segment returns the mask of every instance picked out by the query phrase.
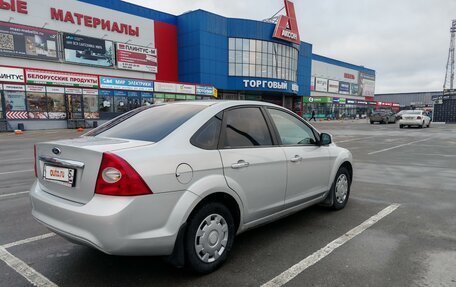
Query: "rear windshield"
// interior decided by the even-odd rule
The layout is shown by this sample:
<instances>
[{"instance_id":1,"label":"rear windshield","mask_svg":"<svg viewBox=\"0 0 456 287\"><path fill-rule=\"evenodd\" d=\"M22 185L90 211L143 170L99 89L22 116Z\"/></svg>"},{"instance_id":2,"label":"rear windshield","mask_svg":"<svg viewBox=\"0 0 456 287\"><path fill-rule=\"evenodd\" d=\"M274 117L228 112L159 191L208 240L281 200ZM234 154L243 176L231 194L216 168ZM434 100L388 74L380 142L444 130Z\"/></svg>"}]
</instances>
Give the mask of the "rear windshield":
<instances>
[{"instance_id":1,"label":"rear windshield","mask_svg":"<svg viewBox=\"0 0 456 287\"><path fill-rule=\"evenodd\" d=\"M197 105L167 104L165 105L155 105L136 109L126 113L93 130L86 134L86 136L94 136L107 137L156 142L160 141L192 117L204 109L207 106Z\"/></svg>"},{"instance_id":2,"label":"rear windshield","mask_svg":"<svg viewBox=\"0 0 456 287\"><path fill-rule=\"evenodd\" d=\"M423 112L421 111L411 110L413 111L405 111L404 114L412 114L419 115Z\"/></svg>"}]
</instances>

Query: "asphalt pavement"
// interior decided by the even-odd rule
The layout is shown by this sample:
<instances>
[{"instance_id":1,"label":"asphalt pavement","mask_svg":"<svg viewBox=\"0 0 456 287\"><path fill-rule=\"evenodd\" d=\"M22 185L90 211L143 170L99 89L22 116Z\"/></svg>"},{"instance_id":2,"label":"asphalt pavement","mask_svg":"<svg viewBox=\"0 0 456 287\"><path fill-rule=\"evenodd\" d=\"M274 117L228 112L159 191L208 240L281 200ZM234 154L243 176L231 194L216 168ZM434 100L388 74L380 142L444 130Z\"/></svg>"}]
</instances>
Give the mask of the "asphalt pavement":
<instances>
[{"instance_id":1,"label":"asphalt pavement","mask_svg":"<svg viewBox=\"0 0 456 287\"><path fill-rule=\"evenodd\" d=\"M371 125L364 121L354 121L313 123L319 130L333 134L336 143L351 150L354 157L355 176L349 203L344 210L336 212L318 206L307 209L281 220L247 232L237 237L230 258L220 270L205 276L197 276L184 269L175 269L157 257L121 257L109 256L89 248L72 244L52 233L33 219L27 191L34 180L33 167L33 143L79 136L75 130L34 131L19 135L0 133L0 286L33 286L26 278L34 278L44 286L262 286L277 286L456 286L456 125L433 125L428 129L399 129L398 125Z\"/></svg>"}]
</instances>

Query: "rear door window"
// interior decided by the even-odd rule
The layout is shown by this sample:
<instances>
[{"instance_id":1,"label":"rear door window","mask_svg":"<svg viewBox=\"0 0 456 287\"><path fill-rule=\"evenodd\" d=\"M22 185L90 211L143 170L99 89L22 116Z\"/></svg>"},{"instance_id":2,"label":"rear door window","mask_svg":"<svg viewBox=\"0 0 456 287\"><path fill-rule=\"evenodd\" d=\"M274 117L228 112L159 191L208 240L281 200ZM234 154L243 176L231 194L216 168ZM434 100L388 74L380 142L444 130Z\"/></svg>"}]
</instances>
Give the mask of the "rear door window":
<instances>
[{"instance_id":1,"label":"rear door window","mask_svg":"<svg viewBox=\"0 0 456 287\"><path fill-rule=\"evenodd\" d=\"M188 120L207 107L202 105L185 104L168 104L166 105L156 105L139 108L124 114L97 128L86 134L86 136L92 136L107 137L154 142L158 142L164 138Z\"/></svg>"},{"instance_id":2,"label":"rear door window","mask_svg":"<svg viewBox=\"0 0 456 287\"><path fill-rule=\"evenodd\" d=\"M195 134L191 139L191 143L195 146L203 149L212 150L217 149L222 123L222 117L223 113L220 113L212 118L198 130Z\"/></svg>"},{"instance_id":3,"label":"rear door window","mask_svg":"<svg viewBox=\"0 0 456 287\"><path fill-rule=\"evenodd\" d=\"M234 148L256 147L263 146L269 146L273 145L271 134L261 110L257 107L250 107L246 108L239 108L225 111L224 116L224 120L225 124L224 133L222 137L223 147L227 149Z\"/></svg>"}]
</instances>

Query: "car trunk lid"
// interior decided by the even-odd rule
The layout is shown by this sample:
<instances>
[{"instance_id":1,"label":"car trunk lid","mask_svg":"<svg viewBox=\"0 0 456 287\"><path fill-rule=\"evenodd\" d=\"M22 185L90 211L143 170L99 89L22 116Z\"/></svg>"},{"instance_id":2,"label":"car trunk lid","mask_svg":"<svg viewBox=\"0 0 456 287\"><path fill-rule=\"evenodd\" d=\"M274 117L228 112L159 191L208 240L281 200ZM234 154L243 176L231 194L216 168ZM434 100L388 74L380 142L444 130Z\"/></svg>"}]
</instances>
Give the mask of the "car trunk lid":
<instances>
[{"instance_id":1,"label":"car trunk lid","mask_svg":"<svg viewBox=\"0 0 456 287\"><path fill-rule=\"evenodd\" d=\"M39 184L42 190L52 195L78 203L84 204L90 201L94 195L96 182L102 158L104 152L110 152L153 144L150 142L120 139L93 137L81 137L75 139L41 143L36 145L36 152L37 172Z\"/></svg>"}]
</instances>

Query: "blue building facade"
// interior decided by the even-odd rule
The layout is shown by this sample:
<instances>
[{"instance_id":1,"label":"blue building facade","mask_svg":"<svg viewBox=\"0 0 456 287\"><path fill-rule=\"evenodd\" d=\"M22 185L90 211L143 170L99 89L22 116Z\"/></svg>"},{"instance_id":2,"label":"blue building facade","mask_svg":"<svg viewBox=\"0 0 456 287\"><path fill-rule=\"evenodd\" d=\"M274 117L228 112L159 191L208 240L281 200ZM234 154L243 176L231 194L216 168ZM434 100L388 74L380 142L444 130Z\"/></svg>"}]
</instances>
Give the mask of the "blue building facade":
<instances>
[{"instance_id":1,"label":"blue building facade","mask_svg":"<svg viewBox=\"0 0 456 287\"><path fill-rule=\"evenodd\" d=\"M0 10L0 19L14 19L10 22L0 21L2 33L8 33L18 43L23 43L30 33L39 33L51 43L44 54L39 56L28 54L25 47L17 46L14 51L0 53L0 122L5 122L12 127L25 122L25 129L65 128L71 120L83 121L85 125L93 125L93 121L103 121L111 119L138 106L164 102L216 98L230 100L259 100L281 105L301 115L316 107L305 108L309 98L331 96L331 86L336 80L341 83L341 90L336 99L345 97L344 93L350 84L350 91L359 86L361 90L372 92L376 71L314 54L312 44L300 41L294 18L288 18L288 26L246 19L229 18L202 10L191 11L180 15L165 13L119 0L68 0L64 1L28 0L26 14L15 11ZM109 59L102 64L96 57L70 59L70 53L82 54L73 47L86 47L100 42L103 52ZM106 79L110 81L117 80L121 83L148 83L149 87L126 85L109 85ZM78 41L78 45L66 48L64 39L69 35ZM324 63L323 70L314 69L314 63ZM323 83L326 78L326 92L315 83ZM363 101L365 95L361 92L356 95ZM343 80L344 73L354 77ZM336 107L343 104L344 100L338 100ZM71 79L67 81L51 81L55 79ZM23 34L13 33L20 28Z\"/></svg>"}]
</instances>

